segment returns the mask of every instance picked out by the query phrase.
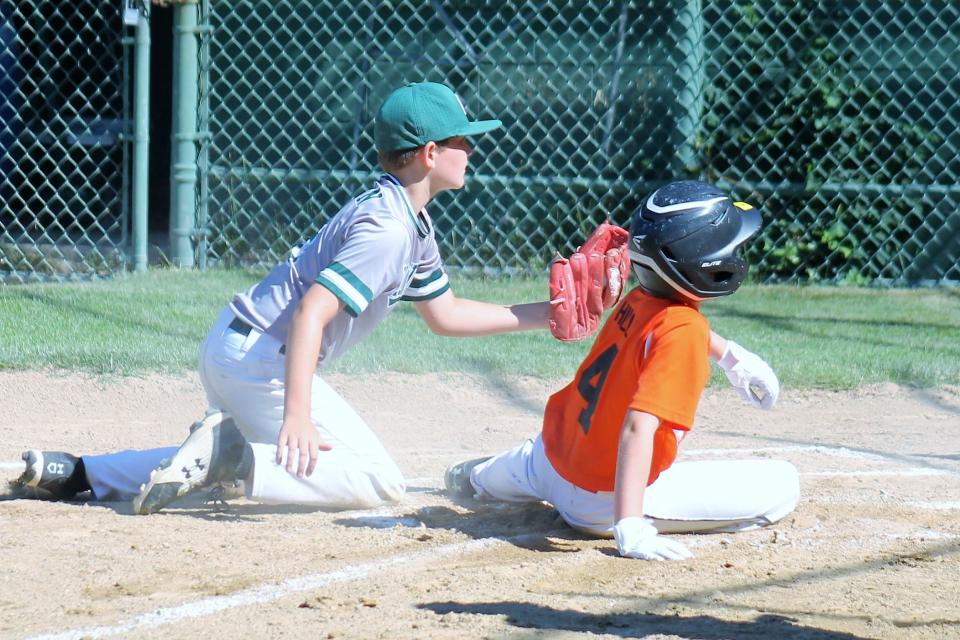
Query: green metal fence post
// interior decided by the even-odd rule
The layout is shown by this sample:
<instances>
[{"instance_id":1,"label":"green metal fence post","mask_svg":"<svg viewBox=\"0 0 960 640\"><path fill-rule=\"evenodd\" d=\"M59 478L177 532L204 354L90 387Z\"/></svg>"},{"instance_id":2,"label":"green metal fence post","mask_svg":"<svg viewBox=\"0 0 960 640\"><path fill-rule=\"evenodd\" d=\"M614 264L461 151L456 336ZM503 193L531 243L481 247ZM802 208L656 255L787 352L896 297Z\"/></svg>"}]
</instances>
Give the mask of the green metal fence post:
<instances>
[{"instance_id":1,"label":"green metal fence post","mask_svg":"<svg viewBox=\"0 0 960 640\"><path fill-rule=\"evenodd\" d=\"M704 64L705 60L703 0L688 0L679 12L677 18L682 30L678 43L680 48L679 65L677 72L680 85L678 96L680 115L677 122L677 158L680 164L679 169L688 172L697 172L699 168L696 152L696 136L703 112L705 79Z\"/></svg>"},{"instance_id":2,"label":"green metal fence post","mask_svg":"<svg viewBox=\"0 0 960 640\"><path fill-rule=\"evenodd\" d=\"M212 37L212 28L209 21L210 12L210 0L200 0L200 15L198 21L199 55L197 136L198 148L198 204L196 210L196 227L199 231L198 238L198 269L205 270L208 265L209 241L209 176L210 172L209 149L210 48Z\"/></svg>"},{"instance_id":3,"label":"green metal fence post","mask_svg":"<svg viewBox=\"0 0 960 640\"><path fill-rule=\"evenodd\" d=\"M174 6L174 38L173 129L172 138L173 160L171 166L171 206L170 225L171 259L178 267L194 267L194 255L192 241L195 227L194 220L196 202L197 168L196 142L197 138L198 70L198 16L199 8L196 0L187 0Z\"/></svg>"},{"instance_id":4,"label":"green metal fence post","mask_svg":"<svg viewBox=\"0 0 960 640\"><path fill-rule=\"evenodd\" d=\"M133 247L134 269L137 272L147 271L147 238L149 149L150 51L151 42L149 22L145 10L141 10L136 27L135 46L134 139L133 179Z\"/></svg>"}]
</instances>

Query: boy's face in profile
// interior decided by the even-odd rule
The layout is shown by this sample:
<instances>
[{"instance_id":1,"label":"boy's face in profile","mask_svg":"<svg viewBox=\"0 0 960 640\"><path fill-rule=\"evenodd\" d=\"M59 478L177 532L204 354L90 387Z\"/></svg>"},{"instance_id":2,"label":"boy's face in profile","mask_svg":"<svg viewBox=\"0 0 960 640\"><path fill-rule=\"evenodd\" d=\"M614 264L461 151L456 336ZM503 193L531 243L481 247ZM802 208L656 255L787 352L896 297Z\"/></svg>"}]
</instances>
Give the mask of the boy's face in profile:
<instances>
[{"instance_id":1,"label":"boy's face in profile","mask_svg":"<svg viewBox=\"0 0 960 640\"><path fill-rule=\"evenodd\" d=\"M459 136L447 140L446 146L438 148L435 165L432 172L432 181L435 187L439 187L439 190L448 189L459 189L463 187L469 156L473 153L473 148L465 137Z\"/></svg>"}]
</instances>

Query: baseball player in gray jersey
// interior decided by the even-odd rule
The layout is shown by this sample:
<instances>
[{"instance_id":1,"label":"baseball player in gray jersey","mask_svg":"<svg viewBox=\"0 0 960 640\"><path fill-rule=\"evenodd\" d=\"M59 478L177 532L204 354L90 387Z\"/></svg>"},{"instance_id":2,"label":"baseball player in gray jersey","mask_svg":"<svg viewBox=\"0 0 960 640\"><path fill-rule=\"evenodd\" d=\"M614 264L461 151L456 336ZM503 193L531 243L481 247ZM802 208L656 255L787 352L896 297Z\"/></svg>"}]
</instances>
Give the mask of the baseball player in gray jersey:
<instances>
[{"instance_id":1,"label":"baseball player in gray jersey","mask_svg":"<svg viewBox=\"0 0 960 640\"><path fill-rule=\"evenodd\" d=\"M410 300L433 333L450 336L476 336L548 327L550 302L503 306L456 297L450 289L426 206L440 191L461 189L472 148L467 138L499 128L500 120L470 121L459 98L445 85L427 82L406 85L390 94L376 115L374 135L380 163L386 172L367 190L352 198L313 238L251 288L237 295L221 312L200 349L200 375L211 408L181 446L78 457L63 452L31 450L22 454L27 467L18 481L48 498L69 499L86 490L99 500L132 499L135 513L155 513L177 498L223 481L243 480L247 495L257 501L345 508L371 507L400 499L406 490L402 473L364 421L317 373L365 337L398 303ZM764 402L775 402L778 385L775 374L759 358L741 364L735 384L742 396L748 384L765 388Z\"/></svg>"}]
</instances>

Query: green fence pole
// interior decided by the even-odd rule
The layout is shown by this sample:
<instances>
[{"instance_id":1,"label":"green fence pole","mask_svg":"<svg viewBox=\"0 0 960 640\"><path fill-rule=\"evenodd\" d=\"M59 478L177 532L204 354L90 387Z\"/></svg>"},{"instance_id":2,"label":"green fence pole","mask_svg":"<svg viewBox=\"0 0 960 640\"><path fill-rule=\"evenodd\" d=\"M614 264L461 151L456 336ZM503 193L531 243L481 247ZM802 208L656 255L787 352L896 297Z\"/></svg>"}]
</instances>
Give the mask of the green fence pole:
<instances>
[{"instance_id":1,"label":"green fence pole","mask_svg":"<svg viewBox=\"0 0 960 640\"><path fill-rule=\"evenodd\" d=\"M698 173L699 169L696 148L697 143L696 136L703 110L705 77L704 68L705 53L704 36L704 22L702 0L687 0L676 18L683 29L679 39L679 62L677 72L680 84L678 99L680 114L677 124L677 143L676 156L680 164L679 169L689 172Z\"/></svg>"},{"instance_id":2,"label":"green fence pole","mask_svg":"<svg viewBox=\"0 0 960 640\"><path fill-rule=\"evenodd\" d=\"M135 46L134 137L133 178L133 247L134 271L142 272L147 270L147 240L149 148L150 50L151 43L149 23L145 11L141 11L136 25Z\"/></svg>"},{"instance_id":3,"label":"green fence pole","mask_svg":"<svg viewBox=\"0 0 960 640\"><path fill-rule=\"evenodd\" d=\"M192 243L196 202L197 164L196 142L197 138L198 70L198 6L195 0L186 0L174 6L174 56L172 159L171 168L171 206L170 225L171 259L177 266L190 268L194 266L194 255Z\"/></svg>"},{"instance_id":4,"label":"green fence pole","mask_svg":"<svg viewBox=\"0 0 960 640\"><path fill-rule=\"evenodd\" d=\"M201 271L208 267L209 242L209 182L210 166L209 157L210 51L212 28L209 21L210 12L210 0L201 0L198 22L199 53L198 100L197 118L198 166L198 201L196 218L198 266Z\"/></svg>"}]
</instances>

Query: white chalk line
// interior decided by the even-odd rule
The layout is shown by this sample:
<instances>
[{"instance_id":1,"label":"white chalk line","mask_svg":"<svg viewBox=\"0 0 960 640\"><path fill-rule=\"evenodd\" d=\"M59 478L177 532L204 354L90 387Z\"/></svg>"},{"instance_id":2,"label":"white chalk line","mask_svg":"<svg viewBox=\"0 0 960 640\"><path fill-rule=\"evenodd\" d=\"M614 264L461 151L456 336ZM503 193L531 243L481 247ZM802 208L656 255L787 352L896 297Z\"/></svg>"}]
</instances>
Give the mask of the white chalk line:
<instances>
[{"instance_id":1,"label":"white chalk line","mask_svg":"<svg viewBox=\"0 0 960 640\"><path fill-rule=\"evenodd\" d=\"M485 538L438 547L333 571L292 578L276 585L265 585L241 591L231 595L210 597L177 606L158 609L115 625L90 627L49 634L33 636L29 640L76 640L111 636L139 629L154 628L188 619L203 617L232 608L271 602L293 594L320 588L331 584L353 581L397 565L426 560L432 560L459 553L466 553L524 539L533 534L505 538ZM535 534L541 536L548 534Z\"/></svg>"},{"instance_id":2,"label":"white chalk line","mask_svg":"<svg viewBox=\"0 0 960 640\"><path fill-rule=\"evenodd\" d=\"M904 534L886 534L882 537L889 540L952 540L960 538L960 535L926 529L919 529L913 532Z\"/></svg>"},{"instance_id":3,"label":"white chalk line","mask_svg":"<svg viewBox=\"0 0 960 640\"><path fill-rule=\"evenodd\" d=\"M786 445L788 446L735 448L715 448L681 449L681 456L722 455L750 455L776 453L813 453L835 457L862 460L866 460L904 464L901 460L888 455L858 451L845 447L835 447L823 445ZM418 451L419 457L434 458L450 458L453 454L441 451ZM485 455L490 455L491 451L485 452L462 452L455 454L457 460L467 460Z\"/></svg>"},{"instance_id":4,"label":"white chalk line","mask_svg":"<svg viewBox=\"0 0 960 640\"><path fill-rule=\"evenodd\" d=\"M960 510L960 502L954 501L906 501L905 505L923 509L936 510Z\"/></svg>"},{"instance_id":5,"label":"white chalk line","mask_svg":"<svg viewBox=\"0 0 960 640\"><path fill-rule=\"evenodd\" d=\"M880 462L896 465L904 465L909 464L900 459L885 455L857 451L842 447L832 447L820 445L793 445L789 446L740 449L736 448L730 449L719 448L682 450L681 456L744 454L786 453L797 452L809 452L842 458ZM935 476L959 476L960 471L911 467L904 470L812 471L799 473L803 476L893 476L912 477Z\"/></svg>"},{"instance_id":6,"label":"white chalk line","mask_svg":"<svg viewBox=\"0 0 960 640\"><path fill-rule=\"evenodd\" d=\"M882 491L882 498L860 499L852 498L848 496L843 497L832 495L818 495L805 500L806 502L822 504L861 505L868 505L884 507L889 504L898 507L908 507L927 510L934 510L949 511L960 510L960 501L937 501L909 500L895 497Z\"/></svg>"},{"instance_id":7,"label":"white chalk line","mask_svg":"<svg viewBox=\"0 0 960 640\"><path fill-rule=\"evenodd\" d=\"M682 450L682 455L706 455L747 454L810 452L836 457L866 460L883 461L889 461L890 457L880 454L876 454L857 451L842 447L833 447L821 445L789 445L791 446L746 448L722 448Z\"/></svg>"},{"instance_id":8,"label":"white chalk line","mask_svg":"<svg viewBox=\"0 0 960 640\"><path fill-rule=\"evenodd\" d=\"M801 472L800 475L808 477L921 477L958 475L955 473L944 470L916 468L909 468L900 470L876 470L854 471L829 470L823 471Z\"/></svg>"}]
</instances>

